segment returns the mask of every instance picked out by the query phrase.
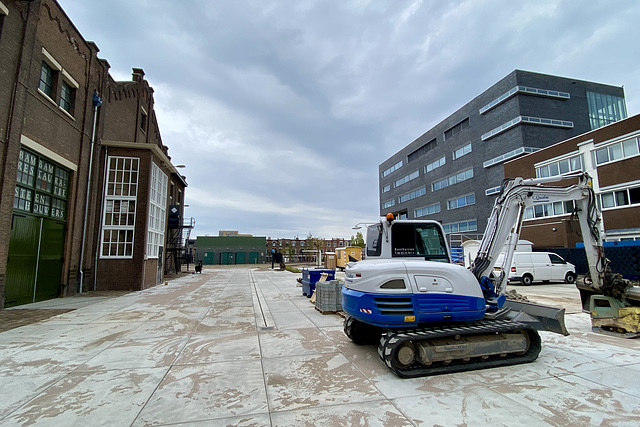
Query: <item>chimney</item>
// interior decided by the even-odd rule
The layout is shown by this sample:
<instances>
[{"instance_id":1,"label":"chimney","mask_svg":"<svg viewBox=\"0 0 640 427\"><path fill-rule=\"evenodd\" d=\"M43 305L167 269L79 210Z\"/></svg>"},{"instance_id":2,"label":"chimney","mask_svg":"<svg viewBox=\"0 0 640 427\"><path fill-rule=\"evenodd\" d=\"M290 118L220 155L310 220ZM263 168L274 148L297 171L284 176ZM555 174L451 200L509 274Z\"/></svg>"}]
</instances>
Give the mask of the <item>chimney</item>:
<instances>
[{"instance_id":1,"label":"chimney","mask_svg":"<svg viewBox=\"0 0 640 427\"><path fill-rule=\"evenodd\" d=\"M132 79L134 81L139 82L143 80L144 80L144 76L145 74L142 68L133 68Z\"/></svg>"}]
</instances>

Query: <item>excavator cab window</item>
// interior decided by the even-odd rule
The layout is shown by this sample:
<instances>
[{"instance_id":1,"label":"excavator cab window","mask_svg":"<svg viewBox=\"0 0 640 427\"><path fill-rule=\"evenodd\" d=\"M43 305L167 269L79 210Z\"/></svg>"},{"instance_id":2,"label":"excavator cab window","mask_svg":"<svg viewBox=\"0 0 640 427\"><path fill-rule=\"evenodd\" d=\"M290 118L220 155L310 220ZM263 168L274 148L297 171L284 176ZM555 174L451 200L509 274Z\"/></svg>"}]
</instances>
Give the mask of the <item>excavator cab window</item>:
<instances>
[{"instance_id":1,"label":"excavator cab window","mask_svg":"<svg viewBox=\"0 0 640 427\"><path fill-rule=\"evenodd\" d=\"M367 256L381 256L382 225L381 224L375 224L367 227L366 243L366 252Z\"/></svg>"},{"instance_id":2,"label":"excavator cab window","mask_svg":"<svg viewBox=\"0 0 640 427\"><path fill-rule=\"evenodd\" d=\"M392 256L397 257L420 257L431 261L450 262L444 238L440 228L434 224L394 223L392 226Z\"/></svg>"}]
</instances>

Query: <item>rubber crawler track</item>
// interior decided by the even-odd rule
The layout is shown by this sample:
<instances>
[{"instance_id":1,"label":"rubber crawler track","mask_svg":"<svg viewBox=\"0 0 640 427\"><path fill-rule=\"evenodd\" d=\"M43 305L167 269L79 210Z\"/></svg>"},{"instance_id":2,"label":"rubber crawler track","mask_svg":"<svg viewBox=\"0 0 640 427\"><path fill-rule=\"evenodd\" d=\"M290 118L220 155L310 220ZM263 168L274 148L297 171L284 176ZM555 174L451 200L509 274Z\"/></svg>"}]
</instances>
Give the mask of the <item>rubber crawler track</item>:
<instances>
[{"instance_id":1,"label":"rubber crawler track","mask_svg":"<svg viewBox=\"0 0 640 427\"><path fill-rule=\"evenodd\" d=\"M505 320L493 320L489 321L482 321L470 324L457 326L448 326L387 332L382 335L378 348L378 353L383 362L398 376L404 378L412 378L505 366L532 362L536 360L541 349L541 340L539 334L534 330L521 323ZM401 345L407 341L422 341L459 335L464 336L512 332L523 331L528 335L530 343L528 351L524 354L509 354L505 357L491 356L486 360L475 358L467 362L459 360L454 360L447 364L436 362L429 366L425 366L417 362L408 367L398 366L395 362L395 355Z\"/></svg>"}]
</instances>

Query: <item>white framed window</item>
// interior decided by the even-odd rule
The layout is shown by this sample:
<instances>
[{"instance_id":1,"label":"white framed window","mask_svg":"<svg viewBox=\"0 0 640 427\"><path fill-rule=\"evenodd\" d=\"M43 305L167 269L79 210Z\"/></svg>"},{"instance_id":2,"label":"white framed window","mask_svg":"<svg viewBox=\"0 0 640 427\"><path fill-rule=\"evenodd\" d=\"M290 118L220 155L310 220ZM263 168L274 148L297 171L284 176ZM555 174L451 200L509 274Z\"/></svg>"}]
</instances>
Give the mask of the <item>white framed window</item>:
<instances>
[{"instance_id":1,"label":"white framed window","mask_svg":"<svg viewBox=\"0 0 640 427\"><path fill-rule=\"evenodd\" d=\"M397 170L403 166L403 161L401 160L394 165L390 167L382 172L382 176L383 178L390 174L391 173Z\"/></svg>"},{"instance_id":2,"label":"white framed window","mask_svg":"<svg viewBox=\"0 0 640 427\"><path fill-rule=\"evenodd\" d=\"M134 157L109 156L108 161L108 167L103 218L103 230L101 242L101 258L133 258L133 253L138 185L139 159Z\"/></svg>"},{"instance_id":3,"label":"white framed window","mask_svg":"<svg viewBox=\"0 0 640 427\"><path fill-rule=\"evenodd\" d=\"M472 147L471 143L469 143L462 147L461 147L453 152L453 159L455 160L463 156L472 152Z\"/></svg>"},{"instance_id":4,"label":"white framed window","mask_svg":"<svg viewBox=\"0 0 640 427\"><path fill-rule=\"evenodd\" d=\"M439 202L435 203L426 207L415 209L414 213L414 217L418 218L424 216L433 214L438 213L441 211L441 207Z\"/></svg>"},{"instance_id":5,"label":"white framed window","mask_svg":"<svg viewBox=\"0 0 640 427\"><path fill-rule=\"evenodd\" d=\"M402 195L399 198L399 203L403 203L421 196L426 194L426 187L422 187L418 189L409 193Z\"/></svg>"},{"instance_id":6,"label":"white framed window","mask_svg":"<svg viewBox=\"0 0 640 427\"><path fill-rule=\"evenodd\" d=\"M640 204L640 186L604 192L599 195L600 205L603 210L608 209Z\"/></svg>"},{"instance_id":7,"label":"white framed window","mask_svg":"<svg viewBox=\"0 0 640 427\"><path fill-rule=\"evenodd\" d=\"M456 209L459 208L475 204L475 193L467 195L448 200L447 205L448 210Z\"/></svg>"},{"instance_id":8,"label":"white framed window","mask_svg":"<svg viewBox=\"0 0 640 427\"><path fill-rule=\"evenodd\" d=\"M443 228L446 234L453 233L457 233L477 231L477 219L462 221L453 223L445 224L444 223Z\"/></svg>"},{"instance_id":9,"label":"white framed window","mask_svg":"<svg viewBox=\"0 0 640 427\"><path fill-rule=\"evenodd\" d=\"M569 201L538 204L533 206L528 207L525 209L524 218L525 220L564 215L571 214L574 209L574 202L570 199Z\"/></svg>"},{"instance_id":10,"label":"white framed window","mask_svg":"<svg viewBox=\"0 0 640 427\"><path fill-rule=\"evenodd\" d=\"M583 163L581 155L576 155L558 160L536 167L536 176L540 178L563 175L572 172L583 170Z\"/></svg>"},{"instance_id":11,"label":"white framed window","mask_svg":"<svg viewBox=\"0 0 640 427\"><path fill-rule=\"evenodd\" d=\"M634 137L621 141L596 149L593 154L596 165L600 166L601 165L619 160L637 156L640 152L640 137Z\"/></svg>"},{"instance_id":12,"label":"white framed window","mask_svg":"<svg viewBox=\"0 0 640 427\"><path fill-rule=\"evenodd\" d=\"M419 173L418 169L408 175L403 177L399 179L394 182L394 187L396 188L414 179L418 178L419 174Z\"/></svg>"},{"instance_id":13,"label":"white framed window","mask_svg":"<svg viewBox=\"0 0 640 427\"><path fill-rule=\"evenodd\" d=\"M391 207L395 205L395 199L393 199L383 202L382 207L384 209Z\"/></svg>"},{"instance_id":14,"label":"white framed window","mask_svg":"<svg viewBox=\"0 0 640 427\"><path fill-rule=\"evenodd\" d=\"M443 157L425 166L425 173L429 172L437 168L445 165L446 163L446 158L444 155Z\"/></svg>"},{"instance_id":15,"label":"white framed window","mask_svg":"<svg viewBox=\"0 0 640 427\"><path fill-rule=\"evenodd\" d=\"M149 211L147 235L147 243L146 254L147 258L158 258L159 254L159 248L164 246L165 221L166 215L167 192L168 178L157 165L153 162L151 172L149 202Z\"/></svg>"},{"instance_id":16,"label":"white framed window","mask_svg":"<svg viewBox=\"0 0 640 427\"><path fill-rule=\"evenodd\" d=\"M432 191L436 191L441 189L455 184L473 178L473 168L471 168L460 172L456 174L443 179L432 183Z\"/></svg>"}]
</instances>

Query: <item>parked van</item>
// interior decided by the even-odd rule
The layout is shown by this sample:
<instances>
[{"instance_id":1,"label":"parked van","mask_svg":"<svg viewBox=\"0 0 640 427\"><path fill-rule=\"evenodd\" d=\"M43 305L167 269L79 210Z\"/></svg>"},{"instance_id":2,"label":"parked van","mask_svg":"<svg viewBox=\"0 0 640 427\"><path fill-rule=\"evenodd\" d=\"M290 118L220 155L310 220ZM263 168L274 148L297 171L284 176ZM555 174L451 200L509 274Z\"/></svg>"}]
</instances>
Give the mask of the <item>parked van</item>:
<instances>
[{"instance_id":1,"label":"parked van","mask_svg":"<svg viewBox=\"0 0 640 427\"><path fill-rule=\"evenodd\" d=\"M514 252L511 268L508 275L508 281L520 281L522 285L530 285L535 281L563 281L570 284L576 281L575 265L567 262L557 254L549 252ZM504 254L499 255L495 270L499 272Z\"/></svg>"}]
</instances>

